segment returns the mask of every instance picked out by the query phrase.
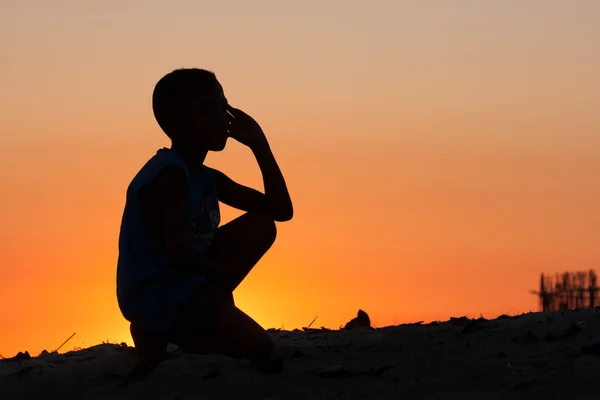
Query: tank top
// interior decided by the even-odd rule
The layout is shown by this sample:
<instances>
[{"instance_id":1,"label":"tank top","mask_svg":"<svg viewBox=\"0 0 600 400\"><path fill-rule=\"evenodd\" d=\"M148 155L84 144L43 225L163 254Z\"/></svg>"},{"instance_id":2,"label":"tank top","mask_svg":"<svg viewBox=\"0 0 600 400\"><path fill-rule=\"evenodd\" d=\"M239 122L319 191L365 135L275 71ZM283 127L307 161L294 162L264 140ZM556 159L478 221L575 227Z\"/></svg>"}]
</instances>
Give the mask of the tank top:
<instances>
[{"instance_id":1,"label":"tank top","mask_svg":"<svg viewBox=\"0 0 600 400\"><path fill-rule=\"evenodd\" d=\"M140 190L151 183L165 167L174 166L182 169L187 176L189 192L188 205L190 236L195 247L200 251L204 251L210 246L220 222L220 216L214 169L204 166L198 170L192 171L181 156L173 150L165 148L159 150L141 169L132 180L127 189L125 206L122 218L119 237L119 255L117 265L117 293L118 303L124 317L131 322L136 322L141 328L157 335L166 334L173 324L180 304L188 299L206 279L198 272L175 268L164 245L146 226L142 218L142 209L140 199Z\"/></svg>"}]
</instances>

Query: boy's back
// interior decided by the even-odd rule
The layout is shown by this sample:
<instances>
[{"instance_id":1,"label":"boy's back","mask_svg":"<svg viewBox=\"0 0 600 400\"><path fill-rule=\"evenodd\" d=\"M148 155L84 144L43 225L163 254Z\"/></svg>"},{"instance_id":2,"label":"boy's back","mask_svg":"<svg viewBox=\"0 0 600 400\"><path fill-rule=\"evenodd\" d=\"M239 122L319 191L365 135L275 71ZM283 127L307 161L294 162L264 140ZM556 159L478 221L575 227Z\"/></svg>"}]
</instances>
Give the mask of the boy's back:
<instances>
[{"instance_id":1,"label":"boy's back","mask_svg":"<svg viewBox=\"0 0 600 400\"><path fill-rule=\"evenodd\" d=\"M175 167L184 170L188 179L190 190L189 200L190 234L195 246L201 251L207 248L220 221L217 196L214 184L213 170L205 166L199 173L192 173L178 153L169 149L161 149L141 168L128 187L126 204L122 220L119 241L119 256L117 270L117 295L120 308L126 319L137 324L146 331L163 336L172 325L177 305L188 298L206 278L199 273L186 272L170 264L170 259L159 232L155 230L145 222L144 213L152 213L155 208L142 202L142 193L151 187L152 182L166 167Z\"/></svg>"}]
</instances>

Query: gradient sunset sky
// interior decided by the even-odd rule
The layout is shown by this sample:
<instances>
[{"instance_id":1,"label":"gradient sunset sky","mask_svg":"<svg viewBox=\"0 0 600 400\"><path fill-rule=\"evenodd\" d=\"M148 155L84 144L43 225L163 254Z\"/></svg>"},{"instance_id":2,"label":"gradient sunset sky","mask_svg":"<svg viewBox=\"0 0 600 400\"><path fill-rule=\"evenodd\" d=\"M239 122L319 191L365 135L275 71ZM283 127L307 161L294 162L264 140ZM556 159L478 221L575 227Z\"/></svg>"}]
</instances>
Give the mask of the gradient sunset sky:
<instances>
[{"instance_id":1,"label":"gradient sunset sky","mask_svg":"<svg viewBox=\"0 0 600 400\"><path fill-rule=\"evenodd\" d=\"M0 354L7 357L21 351L53 350L72 333L78 333L62 350L93 345L105 340L131 343L128 327L117 306L115 283L118 232L128 183L145 161L169 142L152 117L151 100L152 87L161 76L177 67L200 67L215 71L231 103L254 116L264 129L286 177L296 210L294 221L279 225L279 240L235 293L237 305L267 327L301 328L318 316L314 325L336 328L353 318L360 307L369 313L375 326L464 315L489 317L538 309L538 300L527 291L537 288L540 273L600 268L600 43L600 1L490 1L282 1L0 0L0 182L2 186L0 240ZM207 162L240 182L262 190L261 176L249 150L231 140L225 152L210 155ZM224 222L240 214L223 207Z\"/></svg>"}]
</instances>

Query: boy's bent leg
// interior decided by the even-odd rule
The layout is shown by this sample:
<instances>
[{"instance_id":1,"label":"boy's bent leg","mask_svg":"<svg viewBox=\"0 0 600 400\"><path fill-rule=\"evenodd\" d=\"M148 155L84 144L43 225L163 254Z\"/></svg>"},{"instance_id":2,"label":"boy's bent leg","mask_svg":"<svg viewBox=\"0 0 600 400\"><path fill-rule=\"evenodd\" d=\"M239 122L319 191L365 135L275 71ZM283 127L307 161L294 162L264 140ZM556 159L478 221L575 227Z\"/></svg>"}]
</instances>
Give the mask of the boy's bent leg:
<instances>
[{"instance_id":1,"label":"boy's bent leg","mask_svg":"<svg viewBox=\"0 0 600 400\"><path fill-rule=\"evenodd\" d=\"M213 243L209 250L209 255L227 271L223 281L219 283L232 292L243 280L274 243L277 234L275 222L270 217L253 213L247 213L219 228Z\"/></svg>"},{"instance_id":2,"label":"boy's bent leg","mask_svg":"<svg viewBox=\"0 0 600 400\"><path fill-rule=\"evenodd\" d=\"M227 289L211 283L206 283L183 308L180 317L176 323L173 333L174 343L179 345L185 352L206 354L211 353L218 353L237 358L247 358L254 361L259 371L267 373L280 372L283 366L280 361L272 359L274 348L273 341L267 332L256 322L229 301Z\"/></svg>"},{"instance_id":3,"label":"boy's bent leg","mask_svg":"<svg viewBox=\"0 0 600 400\"><path fill-rule=\"evenodd\" d=\"M264 329L249 317L234 306L229 300L229 292L219 285L209 282L203 284L189 301L182 305L180 313L170 334L171 341L181 347L185 352L205 354L214 353L223 353L238 358L253 358L255 354L250 354L246 349L264 349L270 338ZM241 341L228 336L228 330L238 330L242 335ZM229 316L232 312L239 314L238 318ZM264 343L259 343L257 338L262 339ZM243 335L249 335L249 338L244 338ZM235 339L235 343L231 342Z\"/></svg>"},{"instance_id":4,"label":"boy's bent leg","mask_svg":"<svg viewBox=\"0 0 600 400\"><path fill-rule=\"evenodd\" d=\"M211 327L211 331L217 336L221 338L223 350L229 353L235 354L241 357L255 360L271 356L274 349L273 341L266 331L255 321L249 316L232 304L228 302L223 302L219 308L215 319Z\"/></svg>"},{"instance_id":5,"label":"boy's bent leg","mask_svg":"<svg viewBox=\"0 0 600 400\"><path fill-rule=\"evenodd\" d=\"M283 360L279 358L274 357L274 344L268 333L254 320L230 302L225 302L219 309L218 315L214 323L213 328L215 334L222 339L223 347L223 354L228 355L236 355L240 357L251 359L258 371L269 374L282 372L283 368Z\"/></svg>"},{"instance_id":6,"label":"boy's bent leg","mask_svg":"<svg viewBox=\"0 0 600 400\"><path fill-rule=\"evenodd\" d=\"M126 377L120 386L125 386L135 381L142 380L152 372L167 356L167 342L148 334L132 323L130 326L130 331L138 358L138 360L132 371Z\"/></svg>"},{"instance_id":7,"label":"boy's bent leg","mask_svg":"<svg viewBox=\"0 0 600 400\"><path fill-rule=\"evenodd\" d=\"M130 325L130 331L138 357L143 360L161 360L165 358L167 353L166 349L167 345L166 341L151 335L138 328L136 324L132 323Z\"/></svg>"}]
</instances>

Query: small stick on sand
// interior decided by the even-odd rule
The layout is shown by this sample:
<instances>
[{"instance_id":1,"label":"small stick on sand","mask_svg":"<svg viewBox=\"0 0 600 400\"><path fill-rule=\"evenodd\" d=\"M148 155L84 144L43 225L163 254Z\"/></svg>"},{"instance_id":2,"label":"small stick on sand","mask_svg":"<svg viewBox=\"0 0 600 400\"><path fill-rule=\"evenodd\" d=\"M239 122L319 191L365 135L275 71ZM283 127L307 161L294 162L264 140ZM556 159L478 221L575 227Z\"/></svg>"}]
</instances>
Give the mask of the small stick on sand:
<instances>
[{"instance_id":1,"label":"small stick on sand","mask_svg":"<svg viewBox=\"0 0 600 400\"><path fill-rule=\"evenodd\" d=\"M307 329L309 329L318 317L317 315L307 327Z\"/></svg>"},{"instance_id":2,"label":"small stick on sand","mask_svg":"<svg viewBox=\"0 0 600 400\"><path fill-rule=\"evenodd\" d=\"M55 351L55 352L59 352L57 351L62 347L74 336L75 336L76 332L74 333L61 344Z\"/></svg>"},{"instance_id":3,"label":"small stick on sand","mask_svg":"<svg viewBox=\"0 0 600 400\"><path fill-rule=\"evenodd\" d=\"M0 353L0 359L4 359L4 358Z\"/></svg>"}]
</instances>

